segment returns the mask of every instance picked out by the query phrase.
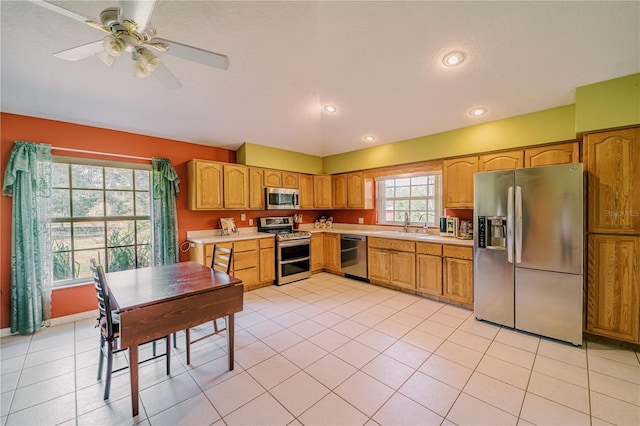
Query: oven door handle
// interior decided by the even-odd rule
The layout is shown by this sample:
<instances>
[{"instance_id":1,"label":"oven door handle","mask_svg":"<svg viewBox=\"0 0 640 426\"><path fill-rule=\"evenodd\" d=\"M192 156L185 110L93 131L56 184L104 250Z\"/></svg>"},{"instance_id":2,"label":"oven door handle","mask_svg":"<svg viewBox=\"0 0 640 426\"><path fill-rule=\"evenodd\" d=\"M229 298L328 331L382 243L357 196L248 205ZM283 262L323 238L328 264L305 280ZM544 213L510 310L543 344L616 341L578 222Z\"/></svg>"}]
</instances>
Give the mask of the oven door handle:
<instances>
[{"instance_id":1,"label":"oven door handle","mask_svg":"<svg viewBox=\"0 0 640 426\"><path fill-rule=\"evenodd\" d=\"M285 260L280 260L279 263L280 264L282 265L287 264L303 261L311 259L310 258L310 256L306 256L308 257L301 257L293 259Z\"/></svg>"},{"instance_id":2,"label":"oven door handle","mask_svg":"<svg viewBox=\"0 0 640 426\"><path fill-rule=\"evenodd\" d=\"M310 245L310 239L308 238L304 238L302 239L286 241L282 241L278 242L278 246L281 247L289 247L303 245Z\"/></svg>"}]
</instances>

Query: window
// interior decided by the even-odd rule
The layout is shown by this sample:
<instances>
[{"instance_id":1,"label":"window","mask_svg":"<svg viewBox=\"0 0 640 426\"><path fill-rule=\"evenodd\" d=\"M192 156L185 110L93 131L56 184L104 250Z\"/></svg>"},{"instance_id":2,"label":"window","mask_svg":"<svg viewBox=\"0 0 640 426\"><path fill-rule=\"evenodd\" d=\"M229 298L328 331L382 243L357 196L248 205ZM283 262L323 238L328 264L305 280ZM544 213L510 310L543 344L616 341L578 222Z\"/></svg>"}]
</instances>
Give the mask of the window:
<instances>
[{"instance_id":1,"label":"window","mask_svg":"<svg viewBox=\"0 0 640 426\"><path fill-rule=\"evenodd\" d=\"M151 177L150 166L123 163L83 160L53 157L52 203L53 287L87 282L91 275L88 265L90 257L98 259L108 272L151 266L151 204L150 187Z\"/></svg>"},{"instance_id":2,"label":"window","mask_svg":"<svg viewBox=\"0 0 640 426\"><path fill-rule=\"evenodd\" d=\"M400 225L404 224L405 214L408 214L410 225L422 225L426 222L428 226L435 227L439 221L441 206L440 172L435 172L417 175L405 176L391 176L379 178L377 184L378 223Z\"/></svg>"}]
</instances>

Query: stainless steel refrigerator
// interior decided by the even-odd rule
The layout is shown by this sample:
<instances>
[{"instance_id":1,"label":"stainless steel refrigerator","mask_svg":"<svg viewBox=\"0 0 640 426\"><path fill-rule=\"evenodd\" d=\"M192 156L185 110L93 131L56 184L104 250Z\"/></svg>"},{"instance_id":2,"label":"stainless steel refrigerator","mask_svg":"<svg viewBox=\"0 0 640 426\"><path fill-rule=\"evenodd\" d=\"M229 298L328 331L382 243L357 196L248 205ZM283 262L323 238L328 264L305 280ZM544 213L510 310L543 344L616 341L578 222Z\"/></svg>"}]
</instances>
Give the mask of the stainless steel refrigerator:
<instances>
[{"instance_id":1,"label":"stainless steel refrigerator","mask_svg":"<svg viewBox=\"0 0 640 426\"><path fill-rule=\"evenodd\" d=\"M476 318L579 345L582 345L583 308L583 172L581 163L501 171L476 173L474 181L474 309Z\"/></svg>"}]
</instances>

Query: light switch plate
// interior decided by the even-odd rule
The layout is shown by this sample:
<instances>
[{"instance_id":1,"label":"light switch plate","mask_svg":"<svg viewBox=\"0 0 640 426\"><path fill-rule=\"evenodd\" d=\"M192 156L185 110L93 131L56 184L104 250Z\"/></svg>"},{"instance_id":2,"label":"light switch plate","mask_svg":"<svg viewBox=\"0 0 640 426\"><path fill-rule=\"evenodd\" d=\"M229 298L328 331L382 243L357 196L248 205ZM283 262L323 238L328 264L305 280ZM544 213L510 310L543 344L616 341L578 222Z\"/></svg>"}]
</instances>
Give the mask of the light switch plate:
<instances>
[{"instance_id":1,"label":"light switch plate","mask_svg":"<svg viewBox=\"0 0 640 426\"><path fill-rule=\"evenodd\" d=\"M246 219L246 214L241 214L241 221L245 221Z\"/></svg>"},{"instance_id":2,"label":"light switch plate","mask_svg":"<svg viewBox=\"0 0 640 426\"><path fill-rule=\"evenodd\" d=\"M249 219L249 226L253 226L253 219Z\"/></svg>"},{"instance_id":3,"label":"light switch plate","mask_svg":"<svg viewBox=\"0 0 640 426\"><path fill-rule=\"evenodd\" d=\"M358 223L360 224L364 224L364 218L358 218Z\"/></svg>"}]
</instances>

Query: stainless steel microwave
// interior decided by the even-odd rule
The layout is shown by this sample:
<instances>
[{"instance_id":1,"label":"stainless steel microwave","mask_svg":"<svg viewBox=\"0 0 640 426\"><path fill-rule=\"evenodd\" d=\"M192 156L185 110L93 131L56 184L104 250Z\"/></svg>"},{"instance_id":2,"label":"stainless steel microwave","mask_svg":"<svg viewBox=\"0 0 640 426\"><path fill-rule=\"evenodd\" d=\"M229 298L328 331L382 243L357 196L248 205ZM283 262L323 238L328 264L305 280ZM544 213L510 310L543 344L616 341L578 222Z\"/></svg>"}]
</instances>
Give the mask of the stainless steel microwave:
<instances>
[{"instance_id":1,"label":"stainless steel microwave","mask_svg":"<svg viewBox=\"0 0 640 426\"><path fill-rule=\"evenodd\" d=\"M266 209L271 210L300 209L300 203L299 190L290 188L279 188L267 187L265 190L265 203Z\"/></svg>"}]
</instances>

